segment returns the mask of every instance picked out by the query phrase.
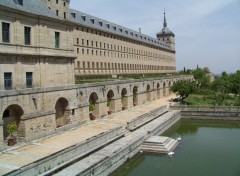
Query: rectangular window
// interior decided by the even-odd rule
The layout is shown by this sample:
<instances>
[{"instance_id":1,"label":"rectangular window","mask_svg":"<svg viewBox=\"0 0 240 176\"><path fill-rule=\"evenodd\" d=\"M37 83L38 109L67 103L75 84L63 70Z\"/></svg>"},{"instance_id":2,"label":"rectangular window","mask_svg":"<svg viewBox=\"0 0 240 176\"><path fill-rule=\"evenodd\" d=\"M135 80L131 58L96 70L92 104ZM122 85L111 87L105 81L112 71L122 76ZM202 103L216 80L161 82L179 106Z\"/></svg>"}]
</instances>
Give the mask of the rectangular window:
<instances>
[{"instance_id":1,"label":"rectangular window","mask_svg":"<svg viewBox=\"0 0 240 176\"><path fill-rule=\"evenodd\" d=\"M24 33L25 41L25 45L30 45L31 43L31 28L29 27L24 27Z\"/></svg>"},{"instance_id":2,"label":"rectangular window","mask_svg":"<svg viewBox=\"0 0 240 176\"><path fill-rule=\"evenodd\" d=\"M58 4L58 0L56 0L56 4Z\"/></svg>"},{"instance_id":3,"label":"rectangular window","mask_svg":"<svg viewBox=\"0 0 240 176\"><path fill-rule=\"evenodd\" d=\"M12 88L12 73L4 73L4 84L5 90L11 90Z\"/></svg>"},{"instance_id":4,"label":"rectangular window","mask_svg":"<svg viewBox=\"0 0 240 176\"><path fill-rule=\"evenodd\" d=\"M58 17L59 13L59 12L60 11L56 10L56 14Z\"/></svg>"},{"instance_id":5,"label":"rectangular window","mask_svg":"<svg viewBox=\"0 0 240 176\"><path fill-rule=\"evenodd\" d=\"M26 72L26 88L32 88L33 79L32 76L33 76L32 72Z\"/></svg>"},{"instance_id":6,"label":"rectangular window","mask_svg":"<svg viewBox=\"0 0 240 176\"><path fill-rule=\"evenodd\" d=\"M66 12L64 12L64 19L66 19Z\"/></svg>"},{"instance_id":7,"label":"rectangular window","mask_svg":"<svg viewBox=\"0 0 240 176\"><path fill-rule=\"evenodd\" d=\"M55 32L55 48L60 48L60 33L59 32Z\"/></svg>"},{"instance_id":8,"label":"rectangular window","mask_svg":"<svg viewBox=\"0 0 240 176\"><path fill-rule=\"evenodd\" d=\"M2 41L6 43L9 43L10 41L10 25L11 24L2 22Z\"/></svg>"}]
</instances>

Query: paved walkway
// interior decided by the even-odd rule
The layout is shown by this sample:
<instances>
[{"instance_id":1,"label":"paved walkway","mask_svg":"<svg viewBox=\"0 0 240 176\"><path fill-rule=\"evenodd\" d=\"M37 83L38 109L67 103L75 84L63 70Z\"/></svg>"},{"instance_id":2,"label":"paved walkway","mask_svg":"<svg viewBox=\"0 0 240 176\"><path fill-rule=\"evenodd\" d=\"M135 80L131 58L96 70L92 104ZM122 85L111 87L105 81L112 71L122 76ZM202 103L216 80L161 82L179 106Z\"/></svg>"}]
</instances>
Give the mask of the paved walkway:
<instances>
[{"instance_id":1,"label":"paved walkway","mask_svg":"<svg viewBox=\"0 0 240 176\"><path fill-rule=\"evenodd\" d=\"M106 118L89 123L78 128L72 129L49 137L37 140L29 144L26 144L22 146L10 148L6 151L0 153L0 175L4 174L40 159L54 153L81 142L91 137L119 126L126 127L126 122L131 120L139 116L144 113L148 112L161 106L168 105L171 98L175 98L175 94L170 96L161 98L161 99L127 110L117 113L111 115Z\"/></svg>"}]
</instances>

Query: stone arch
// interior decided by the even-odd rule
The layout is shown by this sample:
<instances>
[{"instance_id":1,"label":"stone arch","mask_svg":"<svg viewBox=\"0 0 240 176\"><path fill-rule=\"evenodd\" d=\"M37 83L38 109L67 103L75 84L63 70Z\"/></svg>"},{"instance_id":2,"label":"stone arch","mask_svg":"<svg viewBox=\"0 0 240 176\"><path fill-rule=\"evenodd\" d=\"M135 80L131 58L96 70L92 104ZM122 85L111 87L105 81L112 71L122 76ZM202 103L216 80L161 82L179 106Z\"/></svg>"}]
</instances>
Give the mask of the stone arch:
<instances>
[{"instance_id":1,"label":"stone arch","mask_svg":"<svg viewBox=\"0 0 240 176\"><path fill-rule=\"evenodd\" d=\"M89 99L89 116L90 120L95 120L98 115L99 115L98 113L99 109L99 105L98 100L99 99L97 94L98 93L94 92L90 94Z\"/></svg>"},{"instance_id":2,"label":"stone arch","mask_svg":"<svg viewBox=\"0 0 240 176\"><path fill-rule=\"evenodd\" d=\"M5 140L9 135L7 129L7 125L11 123L16 123L16 124L19 130L19 127L21 118L24 113L23 109L21 108L22 107L16 104L14 104L9 106L4 110L3 115L3 136Z\"/></svg>"},{"instance_id":3,"label":"stone arch","mask_svg":"<svg viewBox=\"0 0 240 176\"><path fill-rule=\"evenodd\" d=\"M109 115L113 112L111 111L114 111L114 101L113 97L114 99L114 94L113 90L109 90L107 94L107 101L108 113Z\"/></svg>"},{"instance_id":4,"label":"stone arch","mask_svg":"<svg viewBox=\"0 0 240 176\"><path fill-rule=\"evenodd\" d=\"M69 102L66 98L62 97L58 99L55 105L55 109L56 111L55 116L56 124L56 128L58 128L64 126L68 124L70 120L69 118L70 114L69 106Z\"/></svg>"},{"instance_id":5,"label":"stone arch","mask_svg":"<svg viewBox=\"0 0 240 176\"><path fill-rule=\"evenodd\" d=\"M161 92L159 91L161 91L160 86L159 82L158 84L157 82L157 97L159 100L161 96Z\"/></svg>"},{"instance_id":6,"label":"stone arch","mask_svg":"<svg viewBox=\"0 0 240 176\"><path fill-rule=\"evenodd\" d=\"M128 100L127 93L128 95L127 90L126 88L123 88L121 92L121 96L122 110L123 110L127 109L128 105Z\"/></svg>"},{"instance_id":7,"label":"stone arch","mask_svg":"<svg viewBox=\"0 0 240 176\"><path fill-rule=\"evenodd\" d=\"M139 100L138 93L138 88L139 87L135 86L133 88L133 106L137 106L139 104L138 101L139 101L138 98Z\"/></svg>"},{"instance_id":8,"label":"stone arch","mask_svg":"<svg viewBox=\"0 0 240 176\"><path fill-rule=\"evenodd\" d=\"M146 91L146 99L147 101L151 101L151 88L149 84L147 84Z\"/></svg>"},{"instance_id":9,"label":"stone arch","mask_svg":"<svg viewBox=\"0 0 240 176\"><path fill-rule=\"evenodd\" d=\"M171 81L169 81L168 86L170 88L172 84Z\"/></svg>"}]
</instances>

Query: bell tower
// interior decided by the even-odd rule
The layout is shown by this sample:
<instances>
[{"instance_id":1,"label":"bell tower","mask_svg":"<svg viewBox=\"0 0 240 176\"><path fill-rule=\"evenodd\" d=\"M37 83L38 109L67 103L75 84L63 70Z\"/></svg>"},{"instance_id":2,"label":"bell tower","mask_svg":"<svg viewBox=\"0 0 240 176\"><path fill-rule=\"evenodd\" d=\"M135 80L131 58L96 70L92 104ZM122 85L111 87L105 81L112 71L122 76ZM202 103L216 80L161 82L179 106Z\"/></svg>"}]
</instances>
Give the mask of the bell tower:
<instances>
[{"instance_id":1,"label":"bell tower","mask_svg":"<svg viewBox=\"0 0 240 176\"><path fill-rule=\"evenodd\" d=\"M46 6L51 10L58 16L63 19L69 20L67 19L69 19L70 11L69 4L70 6L70 0L43 0Z\"/></svg>"},{"instance_id":2,"label":"bell tower","mask_svg":"<svg viewBox=\"0 0 240 176\"><path fill-rule=\"evenodd\" d=\"M171 32L167 26L167 23L165 9L164 11L164 19L162 31L161 30L158 34L157 32L157 39L166 43L170 45L171 49L175 50L175 38L174 40L175 35L172 31Z\"/></svg>"}]
</instances>

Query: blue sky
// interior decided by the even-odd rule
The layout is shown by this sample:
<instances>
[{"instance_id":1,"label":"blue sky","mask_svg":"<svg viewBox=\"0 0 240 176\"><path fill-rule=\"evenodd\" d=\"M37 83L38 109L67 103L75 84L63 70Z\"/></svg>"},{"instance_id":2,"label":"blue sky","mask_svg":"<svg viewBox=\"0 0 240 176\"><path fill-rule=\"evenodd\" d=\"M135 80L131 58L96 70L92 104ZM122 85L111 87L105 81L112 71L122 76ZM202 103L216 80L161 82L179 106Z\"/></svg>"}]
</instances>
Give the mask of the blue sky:
<instances>
[{"instance_id":1,"label":"blue sky","mask_svg":"<svg viewBox=\"0 0 240 176\"><path fill-rule=\"evenodd\" d=\"M165 7L167 17L168 27L175 33L176 49L177 70L183 69L183 67L190 68L194 68L198 65L201 67L209 67L212 72L217 74L226 71L229 73L234 72L240 69L240 0L120 0L71 0L71 8L81 11L86 13L135 30L142 28L142 33L155 37L156 33L162 29L163 17L163 12Z\"/></svg>"}]
</instances>

